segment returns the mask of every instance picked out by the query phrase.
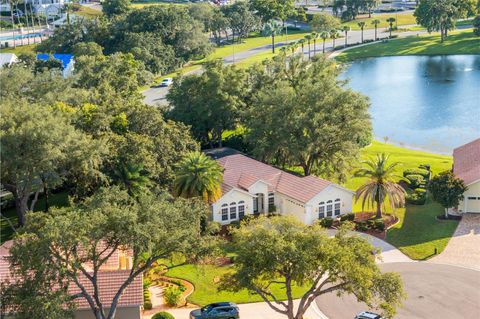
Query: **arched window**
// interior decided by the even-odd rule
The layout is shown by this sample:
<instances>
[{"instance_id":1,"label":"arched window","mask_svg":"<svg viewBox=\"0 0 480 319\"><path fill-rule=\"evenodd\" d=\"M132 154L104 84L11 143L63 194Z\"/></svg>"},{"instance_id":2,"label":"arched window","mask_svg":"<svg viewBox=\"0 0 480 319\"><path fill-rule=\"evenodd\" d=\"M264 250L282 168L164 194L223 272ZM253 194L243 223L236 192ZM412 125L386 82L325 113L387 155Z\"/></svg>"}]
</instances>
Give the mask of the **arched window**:
<instances>
[{"instance_id":1,"label":"arched window","mask_svg":"<svg viewBox=\"0 0 480 319\"><path fill-rule=\"evenodd\" d=\"M325 218L325 202L320 202L319 205L319 219Z\"/></svg>"},{"instance_id":2,"label":"arched window","mask_svg":"<svg viewBox=\"0 0 480 319\"><path fill-rule=\"evenodd\" d=\"M238 211L239 219L242 219L244 217L245 213L245 202L243 201L239 201L238 204Z\"/></svg>"},{"instance_id":3,"label":"arched window","mask_svg":"<svg viewBox=\"0 0 480 319\"><path fill-rule=\"evenodd\" d=\"M227 221L228 219L228 204L223 204L221 207L221 220L223 221Z\"/></svg>"},{"instance_id":4,"label":"arched window","mask_svg":"<svg viewBox=\"0 0 480 319\"><path fill-rule=\"evenodd\" d=\"M230 220L236 220L237 218L237 209L236 202L232 202L231 204L230 202Z\"/></svg>"},{"instance_id":5,"label":"arched window","mask_svg":"<svg viewBox=\"0 0 480 319\"><path fill-rule=\"evenodd\" d=\"M341 202L340 198L338 198L335 200L334 207L334 215L336 216L340 215L341 207Z\"/></svg>"},{"instance_id":6,"label":"arched window","mask_svg":"<svg viewBox=\"0 0 480 319\"><path fill-rule=\"evenodd\" d=\"M333 215L333 202L332 200L328 200L326 206L326 213L327 217L332 217Z\"/></svg>"}]
</instances>

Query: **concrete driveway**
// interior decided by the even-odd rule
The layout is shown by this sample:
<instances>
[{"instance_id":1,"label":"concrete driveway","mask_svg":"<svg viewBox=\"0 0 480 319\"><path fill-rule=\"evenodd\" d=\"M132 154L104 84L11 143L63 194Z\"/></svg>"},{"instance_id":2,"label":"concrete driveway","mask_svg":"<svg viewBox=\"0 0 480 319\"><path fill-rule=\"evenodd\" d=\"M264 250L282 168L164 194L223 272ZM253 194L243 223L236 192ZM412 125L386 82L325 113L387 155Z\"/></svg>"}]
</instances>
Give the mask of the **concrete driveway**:
<instances>
[{"instance_id":1,"label":"concrete driveway","mask_svg":"<svg viewBox=\"0 0 480 319\"><path fill-rule=\"evenodd\" d=\"M404 302L403 308L399 309L395 319L473 319L480 318L480 272L462 267L429 263L387 263L379 265L382 271L393 271L401 274L408 297ZM365 305L357 302L354 296L348 295L339 298L333 293L317 298L317 305L328 318L335 319L352 319L358 313L369 308Z\"/></svg>"},{"instance_id":2,"label":"concrete driveway","mask_svg":"<svg viewBox=\"0 0 480 319\"><path fill-rule=\"evenodd\" d=\"M480 270L480 214L465 214L457 227L455 232L444 251L439 255L429 260L429 262L456 265ZM476 318L480 318L480 315ZM480 304L480 299L478 301Z\"/></svg>"}]
</instances>

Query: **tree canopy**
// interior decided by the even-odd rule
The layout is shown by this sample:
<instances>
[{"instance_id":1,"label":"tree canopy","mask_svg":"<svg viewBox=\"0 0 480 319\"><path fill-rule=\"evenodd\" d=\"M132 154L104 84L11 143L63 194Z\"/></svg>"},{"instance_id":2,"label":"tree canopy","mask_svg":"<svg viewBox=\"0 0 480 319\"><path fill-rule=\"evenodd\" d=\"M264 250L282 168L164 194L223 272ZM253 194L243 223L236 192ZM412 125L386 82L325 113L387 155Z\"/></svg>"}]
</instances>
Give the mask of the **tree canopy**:
<instances>
[{"instance_id":1,"label":"tree canopy","mask_svg":"<svg viewBox=\"0 0 480 319\"><path fill-rule=\"evenodd\" d=\"M69 208L53 209L51 214L31 213L27 216L28 221L11 249L11 258L12 270L16 276L27 280L19 280L10 287L14 291L24 288L24 283L36 283L28 295L29 303L19 303L17 310L21 313L31 313L32 309L41 307L45 296L59 295L48 303L51 309L61 309L63 300L82 298L86 299L95 318L104 319L111 319L115 318L119 298L128 286L159 258L169 258L175 253L180 253L190 259L198 257L200 253L209 253L210 239L200 235L200 220L207 212L206 206L194 200L172 199L167 195L143 193L134 201L126 192L114 187L102 189L93 196ZM129 252L132 256L132 267L124 281L115 289L113 298L103 305L99 297L102 292L99 288L99 273L102 267L114 253L120 251ZM84 277L94 289L87 290L79 277ZM74 286L79 293L68 293L68 286ZM20 296L10 301L14 304Z\"/></svg>"},{"instance_id":2,"label":"tree canopy","mask_svg":"<svg viewBox=\"0 0 480 319\"><path fill-rule=\"evenodd\" d=\"M463 199L463 195L467 189L465 183L460 179L455 176L452 171L445 171L434 177L429 181L427 188L432 194L434 200L441 204L445 209L445 216L448 217L448 209L451 208L457 207L462 199Z\"/></svg>"},{"instance_id":3,"label":"tree canopy","mask_svg":"<svg viewBox=\"0 0 480 319\"><path fill-rule=\"evenodd\" d=\"M404 297L403 286L399 275L394 273L382 273L376 264L374 252L378 252L366 239L348 234L344 227L333 237L329 237L319 224L309 227L292 217L279 217L265 218L261 217L248 223L244 222L240 228L232 230L233 236L232 244L237 254L234 266L236 271L225 276L224 289L236 291L246 287L250 292L259 294L270 307L290 319L302 319L306 311L314 300L329 292L335 292L339 294L354 294L359 301L365 302L368 306L382 309L387 318L391 318ZM272 294L269 287L275 283L285 285L286 301L280 301ZM292 292L293 285L301 285L309 287L300 299L298 307L294 307Z\"/></svg>"}]
</instances>

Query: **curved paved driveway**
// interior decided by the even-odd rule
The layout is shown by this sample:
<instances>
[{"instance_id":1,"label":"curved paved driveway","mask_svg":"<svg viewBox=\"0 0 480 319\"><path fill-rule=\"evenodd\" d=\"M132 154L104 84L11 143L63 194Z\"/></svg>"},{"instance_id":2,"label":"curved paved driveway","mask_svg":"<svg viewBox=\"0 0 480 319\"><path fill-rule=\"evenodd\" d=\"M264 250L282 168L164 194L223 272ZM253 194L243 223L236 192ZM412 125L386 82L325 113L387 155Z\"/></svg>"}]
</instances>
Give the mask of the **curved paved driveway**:
<instances>
[{"instance_id":1,"label":"curved paved driveway","mask_svg":"<svg viewBox=\"0 0 480 319\"><path fill-rule=\"evenodd\" d=\"M430 262L456 265L480 270L480 214L465 214L462 219L444 251L440 255L428 260ZM480 313L477 317L480 318Z\"/></svg>"},{"instance_id":2,"label":"curved paved driveway","mask_svg":"<svg viewBox=\"0 0 480 319\"><path fill-rule=\"evenodd\" d=\"M404 303L403 308L399 309L395 319L473 319L480 318L480 272L475 270L447 265L428 263L386 263L379 266L384 271L393 271L401 274L408 297ZM357 302L353 296L347 295L339 298L332 292L317 299L317 304L324 314L331 319L352 319L358 313L367 309L365 305Z\"/></svg>"}]
</instances>

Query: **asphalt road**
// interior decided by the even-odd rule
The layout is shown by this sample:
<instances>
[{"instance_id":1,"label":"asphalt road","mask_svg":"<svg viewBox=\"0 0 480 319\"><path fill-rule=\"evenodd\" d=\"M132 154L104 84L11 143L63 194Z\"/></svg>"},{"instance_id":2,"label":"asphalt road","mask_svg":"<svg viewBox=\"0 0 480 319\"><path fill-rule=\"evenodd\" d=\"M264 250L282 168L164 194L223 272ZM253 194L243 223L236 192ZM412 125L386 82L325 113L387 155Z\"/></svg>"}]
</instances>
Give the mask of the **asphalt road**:
<instances>
[{"instance_id":1,"label":"asphalt road","mask_svg":"<svg viewBox=\"0 0 480 319\"><path fill-rule=\"evenodd\" d=\"M399 309L395 319L480 319L480 272L475 270L447 265L418 262L412 263L392 263L379 265L382 271L392 271L400 273L404 282L404 286L408 296L404 302L403 307ZM355 297L349 295L338 297L333 292L319 297L316 301L319 308L329 319L352 319L357 314L362 311L368 310L366 305L357 302Z\"/></svg>"}]
</instances>

